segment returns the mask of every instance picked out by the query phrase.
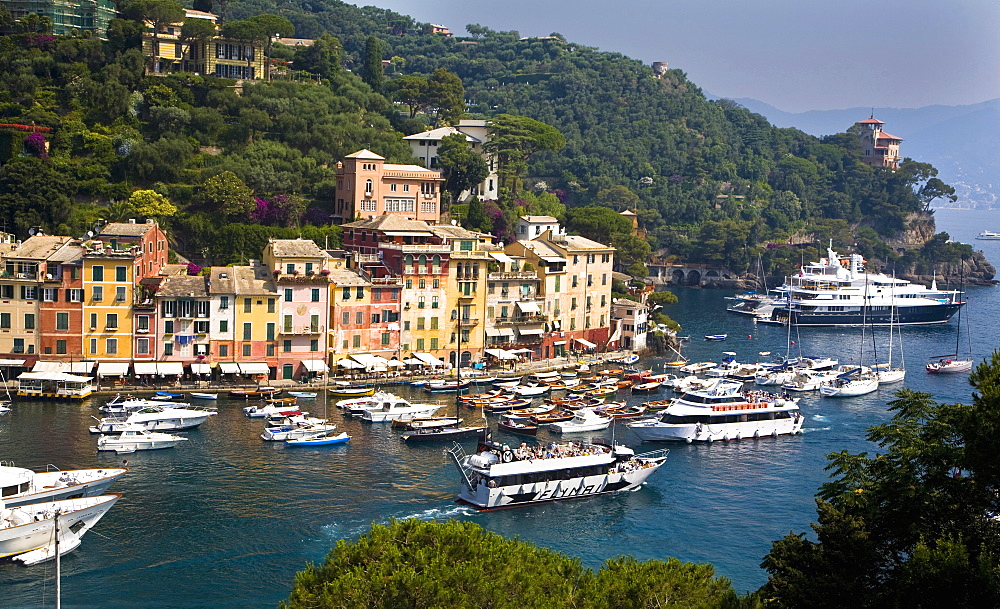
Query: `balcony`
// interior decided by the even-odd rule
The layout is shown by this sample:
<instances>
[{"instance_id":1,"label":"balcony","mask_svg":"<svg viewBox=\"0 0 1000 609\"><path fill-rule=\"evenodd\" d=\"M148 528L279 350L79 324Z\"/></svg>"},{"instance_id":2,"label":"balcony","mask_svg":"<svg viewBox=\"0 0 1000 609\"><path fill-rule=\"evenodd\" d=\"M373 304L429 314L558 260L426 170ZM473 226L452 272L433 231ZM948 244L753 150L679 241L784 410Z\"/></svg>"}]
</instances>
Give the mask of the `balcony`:
<instances>
[{"instance_id":1,"label":"balcony","mask_svg":"<svg viewBox=\"0 0 1000 609\"><path fill-rule=\"evenodd\" d=\"M284 335L312 335L325 333L325 328L322 326L305 325L291 328L282 328L280 333Z\"/></svg>"},{"instance_id":2,"label":"balcony","mask_svg":"<svg viewBox=\"0 0 1000 609\"><path fill-rule=\"evenodd\" d=\"M458 281L479 281L479 273L460 273L455 276Z\"/></svg>"},{"instance_id":3,"label":"balcony","mask_svg":"<svg viewBox=\"0 0 1000 609\"><path fill-rule=\"evenodd\" d=\"M462 328L469 328L477 326L479 323L479 318L464 317L457 320Z\"/></svg>"},{"instance_id":4,"label":"balcony","mask_svg":"<svg viewBox=\"0 0 1000 609\"><path fill-rule=\"evenodd\" d=\"M523 316L516 316L498 317L494 318L494 325L526 325L545 324L550 318L544 314L535 314L537 315Z\"/></svg>"},{"instance_id":5,"label":"balcony","mask_svg":"<svg viewBox=\"0 0 1000 609\"><path fill-rule=\"evenodd\" d=\"M401 251L405 253L450 253L451 251L449 244L412 244L390 243L382 243L378 246L382 249L392 249Z\"/></svg>"},{"instance_id":6,"label":"balcony","mask_svg":"<svg viewBox=\"0 0 1000 609\"><path fill-rule=\"evenodd\" d=\"M518 280L537 280L539 279L536 273L532 271L533 272L492 272L488 274L488 279L491 280L501 281Z\"/></svg>"},{"instance_id":7,"label":"balcony","mask_svg":"<svg viewBox=\"0 0 1000 609\"><path fill-rule=\"evenodd\" d=\"M133 308L137 310L155 310L156 307L154 299L145 299L145 300L138 302L133 303ZM165 317L173 317L170 315L165 315Z\"/></svg>"}]
</instances>

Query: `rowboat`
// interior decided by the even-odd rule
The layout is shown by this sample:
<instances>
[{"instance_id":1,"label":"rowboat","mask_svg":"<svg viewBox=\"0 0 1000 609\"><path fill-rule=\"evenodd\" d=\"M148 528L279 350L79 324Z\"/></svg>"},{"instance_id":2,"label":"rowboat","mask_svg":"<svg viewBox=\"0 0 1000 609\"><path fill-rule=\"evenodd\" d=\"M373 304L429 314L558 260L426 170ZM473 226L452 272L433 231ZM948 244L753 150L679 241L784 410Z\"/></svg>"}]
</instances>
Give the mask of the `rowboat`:
<instances>
[{"instance_id":1,"label":"rowboat","mask_svg":"<svg viewBox=\"0 0 1000 609\"><path fill-rule=\"evenodd\" d=\"M537 425L542 425L551 423L571 420L575 416L575 412L568 410L562 410L542 415L537 415L530 418L529 420Z\"/></svg>"},{"instance_id":2,"label":"rowboat","mask_svg":"<svg viewBox=\"0 0 1000 609\"><path fill-rule=\"evenodd\" d=\"M365 386L363 387L332 387L328 389L329 395L333 397L346 398L372 396L375 392L375 386Z\"/></svg>"},{"instance_id":3,"label":"rowboat","mask_svg":"<svg viewBox=\"0 0 1000 609\"><path fill-rule=\"evenodd\" d=\"M285 442L286 446L317 446L343 444L347 443L352 437L345 432L335 436L324 436L317 438L307 438L288 440Z\"/></svg>"},{"instance_id":4,"label":"rowboat","mask_svg":"<svg viewBox=\"0 0 1000 609\"><path fill-rule=\"evenodd\" d=\"M289 391L287 395L297 398L317 398L317 392Z\"/></svg>"},{"instance_id":5,"label":"rowboat","mask_svg":"<svg viewBox=\"0 0 1000 609\"><path fill-rule=\"evenodd\" d=\"M534 436L537 434L538 429L538 425L526 423L520 420L503 418L498 423L498 429L515 434Z\"/></svg>"},{"instance_id":6,"label":"rowboat","mask_svg":"<svg viewBox=\"0 0 1000 609\"><path fill-rule=\"evenodd\" d=\"M275 396L279 395L282 391L282 389L273 387L262 386L255 389L238 389L229 391L227 396L235 398L249 398Z\"/></svg>"},{"instance_id":7,"label":"rowboat","mask_svg":"<svg viewBox=\"0 0 1000 609\"><path fill-rule=\"evenodd\" d=\"M616 387L620 389L624 389L630 387L634 381L630 379L623 379L615 382Z\"/></svg>"},{"instance_id":8,"label":"rowboat","mask_svg":"<svg viewBox=\"0 0 1000 609\"><path fill-rule=\"evenodd\" d=\"M661 386L662 382L645 382L636 385L632 387L632 392L651 392L659 390Z\"/></svg>"},{"instance_id":9,"label":"rowboat","mask_svg":"<svg viewBox=\"0 0 1000 609\"><path fill-rule=\"evenodd\" d=\"M642 404L647 410L652 411L656 411L666 409L674 400L656 400Z\"/></svg>"},{"instance_id":10,"label":"rowboat","mask_svg":"<svg viewBox=\"0 0 1000 609\"><path fill-rule=\"evenodd\" d=\"M714 334L712 335L705 335L705 340L714 341L722 341L727 339L728 334Z\"/></svg>"},{"instance_id":11,"label":"rowboat","mask_svg":"<svg viewBox=\"0 0 1000 609\"><path fill-rule=\"evenodd\" d=\"M605 370L598 373L602 376L617 376L623 374L623 369L610 369L609 370Z\"/></svg>"},{"instance_id":12,"label":"rowboat","mask_svg":"<svg viewBox=\"0 0 1000 609\"><path fill-rule=\"evenodd\" d=\"M551 413L556 410L556 406L547 405L508 411L502 415L501 419L529 419L534 416L539 416Z\"/></svg>"},{"instance_id":13,"label":"rowboat","mask_svg":"<svg viewBox=\"0 0 1000 609\"><path fill-rule=\"evenodd\" d=\"M211 400L217 400L219 394L215 393L209 393L193 392L189 394L190 398L194 399Z\"/></svg>"},{"instance_id":14,"label":"rowboat","mask_svg":"<svg viewBox=\"0 0 1000 609\"><path fill-rule=\"evenodd\" d=\"M642 416L646 413L647 409L646 407L640 405L636 406L624 407L611 410L598 409L594 411L603 416L615 419L637 418Z\"/></svg>"},{"instance_id":15,"label":"rowboat","mask_svg":"<svg viewBox=\"0 0 1000 609\"><path fill-rule=\"evenodd\" d=\"M672 368L679 368L686 365L689 361L685 359L677 360L668 362L664 362L664 366Z\"/></svg>"}]
</instances>

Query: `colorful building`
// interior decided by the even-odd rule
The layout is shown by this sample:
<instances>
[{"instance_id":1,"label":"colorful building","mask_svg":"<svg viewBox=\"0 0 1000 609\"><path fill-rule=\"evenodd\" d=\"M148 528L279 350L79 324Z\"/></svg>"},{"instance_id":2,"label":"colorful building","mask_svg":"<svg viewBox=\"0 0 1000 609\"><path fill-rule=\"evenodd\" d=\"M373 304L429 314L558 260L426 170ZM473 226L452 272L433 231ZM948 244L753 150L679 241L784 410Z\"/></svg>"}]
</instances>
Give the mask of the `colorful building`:
<instances>
[{"instance_id":1,"label":"colorful building","mask_svg":"<svg viewBox=\"0 0 1000 609\"><path fill-rule=\"evenodd\" d=\"M886 123L872 117L856 123L860 133L863 155L862 159L866 164L879 167L885 167L893 170L897 169L901 160L899 149L902 139L882 131L882 126Z\"/></svg>"},{"instance_id":2,"label":"colorful building","mask_svg":"<svg viewBox=\"0 0 1000 609\"><path fill-rule=\"evenodd\" d=\"M612 318L613 328L609 343L614 343L613 348L630 350L638 352L645 350L647 346L647 337L649 321L649 314L648 307L640 302L619 297L612 302Z\"/></svg>"},{"instance_id":3,"label":"colorful building","mask_svg":"<svg viewBox=\"0 0 1000 609\"><path fill-rule=\"evenodd\" d=\"M234 328L236 349L230 362L220 362L220 371L227 375L236 373L233 367L238 361L240 373L249 376L242 372L246 364L254 364L246 369L259 370L259 374L274 378L278 368L277 345L278 293L273 271L257 260L251 260L248 266L232 267L235 281L235 303Z\"/></svg>"},{"instance_id":4,"label":"colorful building","mask_svg":"<svg viewBox=\"0 0 1000 609\"><path fill-rule=\"evenodd\" d=\"M466 142L473 151L482 156L488 167L488 173L482 182L471 189L460 194L459 200L464 201L473 195L486 200L496 200L498 196L498 182L495 160L483 150L490 139L486 120L464 119L454 126L446 126L404 137L403 139L409 144L412 154L422 161L424 167L431 169L438 169L438 151L442 138L459 133L464 136Z\"/></svg>"},{"instance_id":5,"label":"colorful building","mask_svg":"<svg viewBox=\"0 0 1000 609\"><path fill-rule=\"evenodd\" d=\"M221 33L209 40L189 39L182 38L181 33L183 22L163 25L154 37L152 30L142 34L142 52L150 60L146 73L159 74L185 72L244 80L260 79L264 77L264 55L262 42L224 38ZM185 9L185 19L203 19L211 22L219 32L216 15L201 11ZM147 22L147 27L151 30L152 25Z\"/></svg>"},{"instance_id":6,"label":"colorful building","mask_svg":"<svg viewBox=\"0 0 1000 609\"><path fill-rule=\"evenodd\" d=\"M333 213L335 223L340 224L358 219L372 219L385 214L437 224L440 216L440 188L443 178L440 173L417 165L385 164L385 158L365 149L347 156L337 164L337 182Z\"/></svg>"},{"instance_id":7,"label":"colorful building","mask_svg":"<svg viewBox=\"0 0 1000 609\"><path fill-rule=\"evenodd\" d=\"M536 270L524 271L527 259L513 257L501 252L489 252L493 262L487 278L486 313L486 339L488 348L519 349L529 349L535 358L541 358L541 345L544 334L552 329L545 311L545 300L540 291L540 279Z\"/></svg>"},{"instance_id":8,"label":"colorful building","mask_svg":"<svg viewBox=\"0 0 1000 609\"><path fill-rule=\"evenodd\" d=\"M46 264L47 268L42 287L42 297L39 304L39 338L40 342L39 355L42 360L60 360L70 358L83 359L83 347L81 330L83 326L83 259L85 250L76 239L65 243L47 258Z\"/></svg>"}]
</instances>

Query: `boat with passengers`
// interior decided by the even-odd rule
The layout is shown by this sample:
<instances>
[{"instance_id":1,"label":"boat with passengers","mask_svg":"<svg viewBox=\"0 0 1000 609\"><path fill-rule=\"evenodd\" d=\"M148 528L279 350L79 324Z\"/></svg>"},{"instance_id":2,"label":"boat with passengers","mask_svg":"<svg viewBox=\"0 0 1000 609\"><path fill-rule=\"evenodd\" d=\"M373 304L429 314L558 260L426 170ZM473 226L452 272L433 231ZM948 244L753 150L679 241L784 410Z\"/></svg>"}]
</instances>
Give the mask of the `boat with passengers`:
<instances>
[{"instance_id":1,"label":"boat with passengers","mask_svg":"<svg viewBox=\"0 0 1000 609\"><path fill-rule=\"evenodd\" d=\"M696 441L736 440L801 433L804 418L798 408L798 400L785 396L757 390L743 393L743 383L720 379L707 388L689 392L677 399L657 418L639 420L627 425L642 441L684 441L689 443Z\"/></svg>"},{"instance_id":2,"label":"boat with passengers","mask_svg":"<svg viewBox=\"0 0 1000 609\"><path fill-rule=\"evenodd\" d=\"M590 442L553 443L542 446L521 445L515 448L493 441L481 442L474 454L467 454L458 442L446 450L456 466L462 479L458 500L482 510L520 506L636 489L666 461L669 451L663 449L637 455L631 448L595 439Z\"/></svg>"}]
</instances>

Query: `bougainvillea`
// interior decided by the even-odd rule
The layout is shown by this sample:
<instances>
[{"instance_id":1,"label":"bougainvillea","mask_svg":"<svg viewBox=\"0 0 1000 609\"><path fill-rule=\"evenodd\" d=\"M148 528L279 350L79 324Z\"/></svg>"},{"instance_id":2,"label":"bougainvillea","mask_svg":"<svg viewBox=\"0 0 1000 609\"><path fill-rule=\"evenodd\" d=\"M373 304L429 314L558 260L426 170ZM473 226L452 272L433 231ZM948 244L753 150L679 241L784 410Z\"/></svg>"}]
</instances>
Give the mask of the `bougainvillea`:
<instances>
[{"instance_id":1,"label":"bougainvillea","mask_svg":"<svg viewBox=\"0 0 1000 609\"><path fill-rule=\"evenodd\" d=\"M188 275L197 275L202 271L202 267L194 263L188 263L187 267L187 271Z\"/></svg>"},{"instance_id":2,"label":"bougainvillea","mask_svg":"<svg viewBox=\"0 0 1000 609\"><path fill-rule=\"evenodd\" d=\"M35 132L27 136L24 140L24 146L28 153L44 158L48 157L46 149L46 142L44 137L41 133Z\"/></svg>"}]
</instances>

